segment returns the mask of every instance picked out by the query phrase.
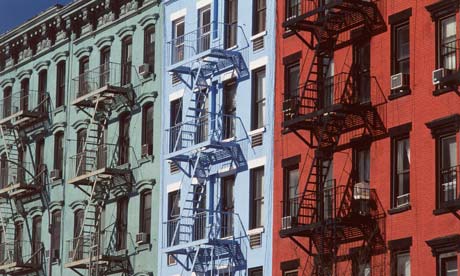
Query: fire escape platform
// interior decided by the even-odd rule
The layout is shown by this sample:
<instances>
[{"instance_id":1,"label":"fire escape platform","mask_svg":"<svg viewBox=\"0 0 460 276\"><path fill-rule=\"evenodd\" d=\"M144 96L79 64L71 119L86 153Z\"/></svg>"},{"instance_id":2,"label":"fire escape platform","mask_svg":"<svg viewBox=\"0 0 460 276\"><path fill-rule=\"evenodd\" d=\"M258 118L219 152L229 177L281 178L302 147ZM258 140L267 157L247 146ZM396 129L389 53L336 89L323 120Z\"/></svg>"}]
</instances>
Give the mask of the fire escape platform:
<instances>
[{"instance_id":1,"label":"fire escape platform","mask_svg":"<svg viewBox=\"0 0 460 276\"><path fill-rule=\"evenodd\" d=\"M216 164L220 162L224 162L232 159L231 155L224 156L226 151L227 153L231 148L239 145L238 143L233 141L223 142L207 140L203 142L180 150L167 154L165 159L180 162L186 162L190 161L190 157L194 154L199 151L204 152L208 154L213 154L217 155L220 153L224 154L219 159L219 161L212 164ZM214 152L208 152L212 150Z\"/></svg>"},{"instance_id":2,"label":"fire escape platform","mask_svg":"<svg viewBox=\"0 0 460 276\"><path fill-rule=\"evenodd\" d=\"M0 198L5 198L18 197L22 196L29 195L39 192L42 188L35 185L34 185L23 183L15 183L17 184L7 185L9 186L0 190Z\"/></svg>"},{"instance_id":3,"label":"fire escape platform","mask_svg":"<svg viewBox=\"0 0 460 276\"><path fill-rule=\"evenodd\" d=\"M11 115L0 120L0 125L4 125L8 127L15 127L26 128L42 121L49 117L48 116L47 112L22 110L20 111L15 113Z\"/></svg>"},{"instance_id":4,"label":"fire escape platform","mask_svg":"<svg viewBox=\"0 0 460 276\"><path fill-rule=\"evenodd\" d=\"M83 269L87 269L90 264L96 264L102 265L107 264L111 262L122 262L126 260L127 256L121 255L117 256L109 255L101 255L97 256L94 256L90 258L86 258L72 262L71 262L64 264L65 269L66 268Z\"/></svg>"},{"instance_id":5,"label":"fire escape platform","mask_svg":"<svg viewBox=\"0 0 460 276\"><path fill-rule=\"evenodd\" d=\"M113 176L122 175L124 175L132 172L129 168L113 168L105 167L107 168L96 169L98 170L88 172L79 176L74 177L68 180L68 184L79 185L92 185L94 182L94 180L90 180L94 177L96 177L97 181L107 180L113 178Z\"/></svg>"},{"instance_id":6,"label":"fire escape platform","mask_svg":"<svg viewBox=\"0 0 460 276\"><path fill-rule=\"evenodd\" d=\"M7 274L16 275L21 275L27 273L28 273L41 269L41 264L29 263L25 263L16 261L16 262L9 263L4 265L0 266L0 272Z\"/></svg>"},{"instance_id":7,"label":"fire escape platform","mask_svg":"<svg viewBox=\"0 0 460 276\"><path fill-rule=\"evenodd\" d=\"M174 254L187 255L191 252L189 251L194 251L196 247L205 248L207 247L212 248L216 246L233 245L236 243L233 239L223 238L219 239L219 238L215 239L205 238L204 239L200 239L195 241L190 242L176 245L168 247L162 249L163 253L170 254Z\"/></svg>"},{"instance_id":8,"label":"fire escape platform","mask_svg":"<svg viewBox=\"0 0 460 276\"><path fill-rule=\"evenodd\" d=\"M71 104L75 106L86 107L90 107L94 108L96 105L98 97L100 102L110 104L113 102L113 98L118 95L125 95L129 94L132 90L131 88L110 85L106 85L102 87L74 99Z\"/></svg>"}]
</instances>

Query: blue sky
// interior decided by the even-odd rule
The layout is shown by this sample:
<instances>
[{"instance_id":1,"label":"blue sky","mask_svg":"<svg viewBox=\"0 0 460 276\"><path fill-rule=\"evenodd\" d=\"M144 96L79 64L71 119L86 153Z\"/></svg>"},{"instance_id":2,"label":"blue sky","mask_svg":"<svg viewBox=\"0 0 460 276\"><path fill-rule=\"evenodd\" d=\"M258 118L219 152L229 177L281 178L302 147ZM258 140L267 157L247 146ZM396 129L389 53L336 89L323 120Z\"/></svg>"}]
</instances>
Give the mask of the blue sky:
<instances>
[{"instance_id":1,"label":"blue sky","mask_svg":"<svg viewBox=\"0 0 460 276\"><path fill-rule=\"evenodd\" d=\"M43 11L52 6L56 4L66 4L72 1L70 0L0 0L0 34L2 34L9 30L10 30Z\"/></svg>"}]
</instances>

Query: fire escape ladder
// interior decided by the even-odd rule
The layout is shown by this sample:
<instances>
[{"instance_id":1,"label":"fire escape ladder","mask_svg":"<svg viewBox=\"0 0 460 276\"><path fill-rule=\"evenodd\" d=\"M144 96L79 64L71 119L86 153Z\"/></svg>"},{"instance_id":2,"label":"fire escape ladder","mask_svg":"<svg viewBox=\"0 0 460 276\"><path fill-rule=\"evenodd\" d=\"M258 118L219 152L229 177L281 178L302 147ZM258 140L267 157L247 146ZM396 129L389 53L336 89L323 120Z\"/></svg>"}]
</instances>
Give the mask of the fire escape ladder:
<instances>
[{"instance_id":1,"label":"fire escape ladder","mask_svg":"<svg viewBox=\"0 0 460 276\"><path fill-rule=\"evenodd\" d=\"M0 132L3 144L6 157L9 162L8 166L15 167L13 168L9 167L10 170L16 171L19 161L19 147L24 146L21 138L20 140L19 134L15 128L10 129L0 124Z\"/></svg>"},{"instance_id":2,"label":"fire escape ladder","mask_svg":"<svg viewBox=\"0 0 460 276\"><path fill-rule=\"evenodd\" d=\"M15 227L14 229L14 224L10 222L13 216L13 210L10 199L2 198L0 201L0 219L2 234L4 237L4 242L7 248L2 249L8 260L13 260L14 256L14 239L15 241L14 233Z\"/></svg>"}]
</instances>

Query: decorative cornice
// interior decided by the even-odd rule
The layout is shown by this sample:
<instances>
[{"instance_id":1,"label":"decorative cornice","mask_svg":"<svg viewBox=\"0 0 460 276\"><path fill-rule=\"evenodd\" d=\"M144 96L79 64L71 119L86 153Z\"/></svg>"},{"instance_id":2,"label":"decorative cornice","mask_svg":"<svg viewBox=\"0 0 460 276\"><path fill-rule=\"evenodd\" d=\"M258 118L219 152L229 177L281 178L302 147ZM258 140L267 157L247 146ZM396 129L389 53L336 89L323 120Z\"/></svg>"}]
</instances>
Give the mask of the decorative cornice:
<instances>
[{"instance_id":1,"label":"decorative cornice","mask_svg":"<svg viewBox=\"0 0 460 276\"><path fill-rule=\"evenodd\" d=\"M76 51L75 51L74 55L78 58L80 58L84 56L89 56L91 53L93 48L91 47L93 46L89 46L87 47L83 47L79 49Z\"/></svg>"},{"instance_id":2,"label":"decorative cornice","mask_svg":"<svg viewBox=\"0 0 460 276\"><path fill-rule=\"evenodd\" d=\"M42 216L43 214L44 208L41 206L34 206L36 207L32 207L28 212L28 217L33 218L37 216Z\"/></svg>"},{"instance_id":3,"label":"decorative cornice","mask_svg":"<svg viewBox=\"0 0 460 276\"><path fill-rule=\"evenodd\" d=\"M13 85L15 81L15 79L13 78L7 78L0 82L0 87L3 89L9 86L13 86Z\"/></svg>"},{"instance_id":4,"label":"decorative cornice","mask_svg":"<svg viewBox=\"0 0 460 276\"><path fill-rule=\"evenodd\" d=\"M137 97L137 101L139 104L139 106L143 106L146 103L150 102L154 102L154 100L158 97L158 93L157 91L153 91L148 93L143 93L139 96Z\"/></svg>"},{"instance_id":5,"label":"decorative cornice","mask_svg":"<svg viewBox=\"0 0 460 276\"><path fill-rule=\"evenodd\" d=\"M50 61L42 61L38 63L33 66L34 70L36 71L40 71L44 69L48 70L50 63Z\"/></svg>"},{"instance_id":6,"label":"decorative cornice","mask_svg":"<svg viewBox=\"0 0 460 276\"><path fill-rule=\"evenodd\" d=\"M118 37L123 38L129 35L133 35L136 28L136 26L135 25L131 25L129 26L125 26L118 30L116 33Z\"/></svg>"},{"instance_id":7,"label":"decorative cornice","mask_svg":"<svg viewBox=\"0 0 460 276\"><path fill-rule=\"evenodd\" d=\"M450 14L454 14L458 11L459 7L459 3L458 0L441 0L425 7L426 9L430 14L433 21Z\"/></svg>"},{"instance_id":8,"label":"decorative cornice","mask_svg":"<svg viewBox=\"0 0 460 276\"><path fill-rule=\"evenodd\" d=\"M460 234L454 234L452 235L446 236L433 239L426 241L427 245L431 247L432 252L433 256L436 256L443 253L454 252L460 252Z\"/></svg>"},{"instance_id":9,"label":"decorative cornice","mask_svg":"<svg viewBox=\"0 0 460 276\"><path fill-rule=\"evenodd\" d=\"M158 12L153 14L150 14L143 17L138 21L138 24L143 28L144 28L152 24L156 24L158 20L159 16Z\"/></svg>"},{"instance_id":10,"label":"decorative cornice","mask_svg":"<svg viewBox=\"0 0 460 276\"><path fill-rule=\"evenodd\" d=\"M59 123L55 123L50 126L50 129L53 135L58 132L60 131L64 131L67 124L65 123L67 122L57 122Z\"/></svg>"},{"instance_id":11,"label":"decorative cornice","mask_svg":"<svg viewBox=\"0 0 460 276\"><path fill-rule=\"evenodd\" d=\"M64 204L64 202L62 201L52 201L51 203L50 201L49 208L49 212L51 213L57 210L61 210Z\"/></svg>"},{"instance_id":12,"label":"decorative cornice","mask_svg":"<svg viewBox=\"0 0 460 276\"><path fill-rule=\"evenodd\" d=\"M30 78L32 74L32 70L31 69L27 69L22 71L17 74L16 78L20 81L25 78Z\"/></svg>"},{"instance_id":13,"label":"decorative cornice","mask_svg":"<svg viewBox=\"0 0 460 276\"><path fill-rule=\"evenodd\" d=\"M156 180L154 179L146 179L135 183L134 187L139 193L144 191L147 190L151 190L156 183Z\"/></svg>"},{"instance_id":14,"label":"decorative cornice","mask_svg":"<svg viewBox=\"0 0 460 276\"><path fill-rule=\"evenodd\" d=\"M107 46L111 46L114 40L114 36L105 36L107 37L103 37L96 42L95 45L100 49Z\"/></svg>"},{"instance_id":15,"label":"decorative cornice","mask_svg":"<svg viewBox=\"0 0 460 276\"><path fill-rule=\"evenodd\" d=\"M444 134L451 133L455 133L459 131L460 127L460 114L452 114L454 115L447 116L442 118L436 119L427 123L426 124L426 125L431 131L433 138L437 137Z\"/></svg>"},{"instance_id":16,"label":"decorative cornice","mask_svg":"<svg viewBox=\"0 0 460 276\"><path fill-rule=\"evenodd\" d=\"M76 201L73 201L73 202L69 204L69 207L75 212L76 210L83 209L86 207L87 203L87 201L85 200L80 200Z\"/></svg>"},{"instance_id":17,"label":"decorative cornice","mask_svg":"<svg viewBox=\"0 0 460 276\"><path fill-rule=\"evenodd\" d=\"M69 51L64 51L59 53L58 53L54 55L51 59L56 63L57 63L62 60L67 59L67 58L69 55Z\"/></svg>"},{"instance_id":18,"label":"decorative cornice","mask_svg":"<svg viewBox=\"0 0 460 276\"><path fill-rule=\"evenodd\" d=\"M87 128L88 124L89 124L89 120L87 119L80 119L82 120L78 120L74 122L71 126L76 130L81 130L79 129Z\"/></svg>"}]
</instances>

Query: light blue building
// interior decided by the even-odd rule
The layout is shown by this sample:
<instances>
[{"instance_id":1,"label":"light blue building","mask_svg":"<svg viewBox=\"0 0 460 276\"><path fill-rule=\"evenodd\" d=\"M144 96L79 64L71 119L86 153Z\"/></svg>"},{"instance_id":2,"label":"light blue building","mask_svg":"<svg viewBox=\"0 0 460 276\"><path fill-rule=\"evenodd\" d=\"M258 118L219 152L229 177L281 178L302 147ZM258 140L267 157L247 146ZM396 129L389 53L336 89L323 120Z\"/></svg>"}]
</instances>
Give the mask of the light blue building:
<instances>
[{"instance_id":1,"label":"light blue building","mask_svg":"<svg viewBox=\"0 0 460 276\"><path fill-rule=\"evenodd\" d=\"M63 7L56 5L0 37L0 275L157 275L159 207L161 116L161 53L162 43L161 8L158 0L80 0Z\"/></svg>"},{"instance_id":2,"label":"light blue building","mask_svg":"<svg viewBox=\"0 0 460 276\"><path fill-rule=\"evenodd\" d=\"M234 0L173 0L164 2L164 60L162 109L163 109L162 125L164 130L162 153L161 186L161 202L159 254L159 275L271 275L272 251L272 211L273 145L275 53L275 1L267 0L242 1Z\"/></svg>"}]
</instances>

